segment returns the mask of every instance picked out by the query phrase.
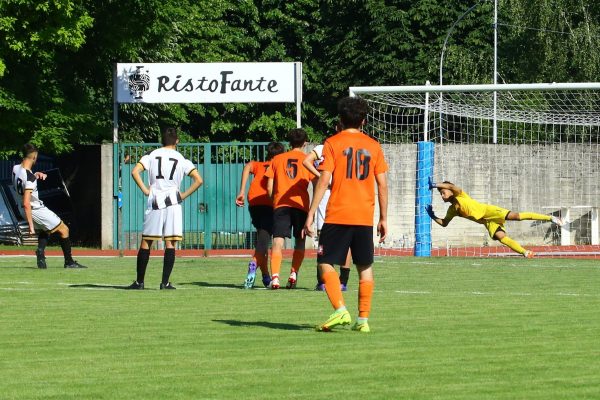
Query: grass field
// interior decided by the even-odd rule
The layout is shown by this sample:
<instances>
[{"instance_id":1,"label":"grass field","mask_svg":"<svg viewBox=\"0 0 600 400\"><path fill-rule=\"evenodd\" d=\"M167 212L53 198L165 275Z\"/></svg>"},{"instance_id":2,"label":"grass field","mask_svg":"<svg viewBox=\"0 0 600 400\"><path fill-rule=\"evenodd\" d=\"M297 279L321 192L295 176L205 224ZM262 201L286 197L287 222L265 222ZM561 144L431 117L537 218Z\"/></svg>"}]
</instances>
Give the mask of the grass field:
<instances>
[{"instance_id":1,"label":"grass field","mask_svg":"<svg viewBox=\"0 0 600 400\"><path fill-rule=\"evenodd\" d=\"M0 258L0 398L7 399L346 399L599 399L600 393L600 266L596 260L541 259L453 259L379 258L375 263L376 285L370 322L372 334L361 334L344 328L332 333L316 333L313 328L332 312L325 293L314 291L314 260L307 260L300 275L299 290L240 290L246 268L244 259L177 259L172 279L177 291L158 291L162 262L158 257L151 260L144 291L119 290L135 279L135 258L87 258L79 260L91 268L84 270L63 270L61 258L49 258L48 270L36 270L34 257ZM352 314L356 317L357 277L353 272L346 298Z\"/></svg>"}]
</instances>

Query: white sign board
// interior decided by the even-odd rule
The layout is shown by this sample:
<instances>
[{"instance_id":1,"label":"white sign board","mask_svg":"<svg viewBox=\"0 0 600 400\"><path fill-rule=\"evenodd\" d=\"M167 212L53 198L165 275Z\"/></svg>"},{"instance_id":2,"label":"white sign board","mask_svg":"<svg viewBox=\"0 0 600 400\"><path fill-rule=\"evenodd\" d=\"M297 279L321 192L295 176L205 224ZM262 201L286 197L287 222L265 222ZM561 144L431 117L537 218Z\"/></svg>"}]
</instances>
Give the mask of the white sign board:
<instances>
[{"instance_id":1,"label":"white sign board","mask_svg":"<svg viewBox=\"0 0 600 400\"><path fill-rule=\"evenodd\" d=\"M298 71L302 64L288 63L117 63L116 80L117 103L251 103L292 102L301 101L301 75Z\"/></svg>"}]
</instances>

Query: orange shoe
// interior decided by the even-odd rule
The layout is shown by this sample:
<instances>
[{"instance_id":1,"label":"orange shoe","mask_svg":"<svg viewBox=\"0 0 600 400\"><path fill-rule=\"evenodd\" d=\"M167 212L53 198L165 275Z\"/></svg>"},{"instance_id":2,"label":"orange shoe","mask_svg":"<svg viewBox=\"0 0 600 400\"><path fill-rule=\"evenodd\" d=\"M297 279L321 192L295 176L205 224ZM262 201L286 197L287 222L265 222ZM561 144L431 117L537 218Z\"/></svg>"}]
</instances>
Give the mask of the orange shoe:
<instances>
[{"instance_id":1,"label":"orange shoe","mask_svg":"<svg viewBox=\"0 0 600 400\"><path fill-rule=\"evenodd\" d=\"M533 251L528 250L527 249L523 255L525 258L529 258L530 259L535 257L535 255Z\"/></svg>"}]
</instances>

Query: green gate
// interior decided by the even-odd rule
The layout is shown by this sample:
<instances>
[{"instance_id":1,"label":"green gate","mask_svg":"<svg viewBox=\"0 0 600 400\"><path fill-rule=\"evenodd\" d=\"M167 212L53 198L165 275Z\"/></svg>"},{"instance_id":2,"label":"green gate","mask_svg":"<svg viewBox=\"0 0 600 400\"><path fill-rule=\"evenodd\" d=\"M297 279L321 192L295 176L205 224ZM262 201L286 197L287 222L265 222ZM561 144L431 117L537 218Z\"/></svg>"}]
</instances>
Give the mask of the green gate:
<instances>
[{"instance_id":1,"label":"green gate","mask_svg":"<svg viewBox=\"0 0 600 400\"><path fill-rule=\"evenodd\" d=\"M235 205L235 198L238 192L243 167L250 160L265 160L267 143L215 143L195 144L179 144L176 149L195 164L203 180L203 186L183 202L184 238L180 245L182 249L240 249L253 248L255 240L247 206L240 208ZM119 199L115 207L114 247L120 249L137 249L140 244L144 213L146 208L146 198L138 188L131 176L132 169L143 155L159 147L159 144L122 143L115 146L114 168L115 174L115 190ZM192 183L190 177L185 177L182 183L182 191ZM142 177L148 183L147 172L144 170Z\"/></svg>"}]
</instances>

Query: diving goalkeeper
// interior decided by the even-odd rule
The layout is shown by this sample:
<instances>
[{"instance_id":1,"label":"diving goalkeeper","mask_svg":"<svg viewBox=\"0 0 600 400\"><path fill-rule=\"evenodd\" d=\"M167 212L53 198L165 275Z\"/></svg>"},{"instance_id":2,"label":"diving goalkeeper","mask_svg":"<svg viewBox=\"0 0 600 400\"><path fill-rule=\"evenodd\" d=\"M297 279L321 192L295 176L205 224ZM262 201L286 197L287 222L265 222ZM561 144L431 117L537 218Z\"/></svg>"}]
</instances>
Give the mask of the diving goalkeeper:
<instances>
[{"instance_id":1,"label":"diving goalkeeper","mask_svg":"<svg viewBox=\"0 0 600 400\"><path fill-rule=\"evenodd\" d=\"M506 235L504 224L506 220L513 220L517 221L528 220L532 220L549 221L560 226L564 224L563 220L555 216L541 214L530 212L515 212L493 205L480 203L472 198L459 187L450 182L446 181L437 184L432 182L431 177L429 180L429 189L437 188L443 201L452 203L443 219L435 216L431 205L426 206L426 210L431 219L441 226L445 228L454 217L459 216L468 219L485 226L491 238L498 241L511 249L527 258L534 258L533 252L524 248L518 243Z\"/></svg>"}]
</instances>

